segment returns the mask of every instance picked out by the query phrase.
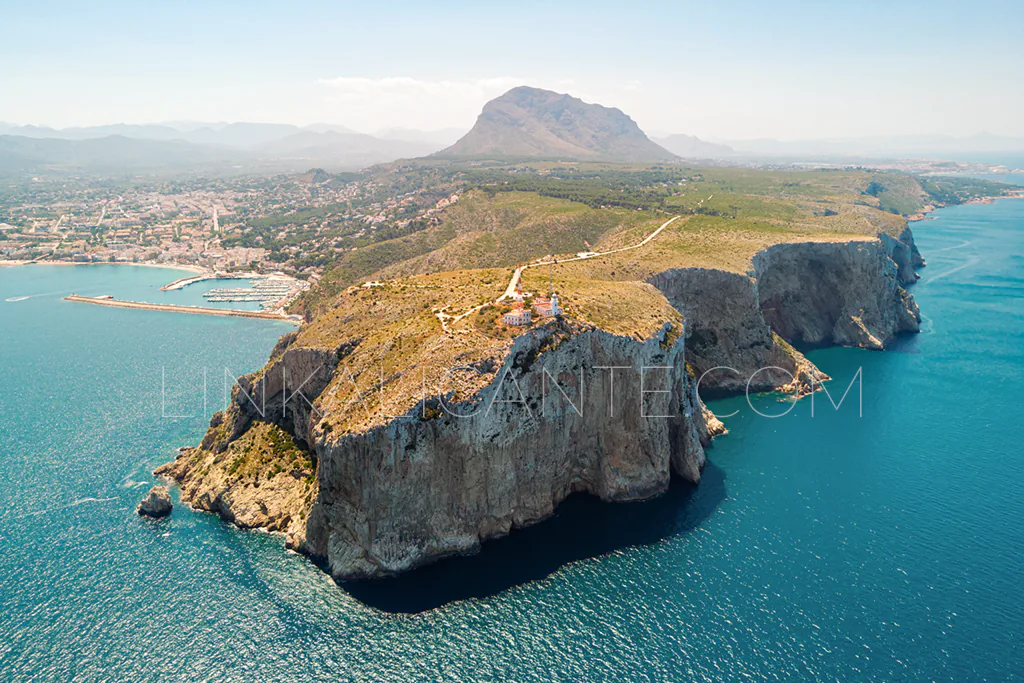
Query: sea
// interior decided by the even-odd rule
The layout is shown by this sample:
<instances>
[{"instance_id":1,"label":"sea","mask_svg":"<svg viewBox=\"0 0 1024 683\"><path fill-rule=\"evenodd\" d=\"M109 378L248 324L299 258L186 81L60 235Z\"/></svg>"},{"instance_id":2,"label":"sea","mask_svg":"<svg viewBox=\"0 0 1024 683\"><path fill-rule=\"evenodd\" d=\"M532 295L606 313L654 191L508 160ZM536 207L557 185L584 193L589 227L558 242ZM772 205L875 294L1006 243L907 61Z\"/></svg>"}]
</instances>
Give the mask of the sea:
<instances>
[{"instance_id":1,"label":"sea","mask_svg":"<svg viewBox=\"0 0 1024 683\"><path fill-rule=\"evenodd\" d=\"M153 483L152 469L201 438L232 377L261 367L277 337L291 329L286 323L100 307L62 301L69 292L201 304L197 291L161 293L158 287L180 275L170 270L119 266L0 268L0 681L1008 681L1024 679L1024 425L1019 397L1024 379L1024 199L943 209L913 227L927 265L912 290L923 312L923 329L886 352L824 348L809 355L833 379L828 392L793 404L772 395L711 402L731 431L713 444L700 486L675 485L666 495L645 503L606 505L580 495L565 502L553 519L490 543L477 557L450 559L398 579L338 585L309 559L286 550L280 536L238 529L180 505L164 520L141 519L133 508Z\"/></svg>"}]
</instances>

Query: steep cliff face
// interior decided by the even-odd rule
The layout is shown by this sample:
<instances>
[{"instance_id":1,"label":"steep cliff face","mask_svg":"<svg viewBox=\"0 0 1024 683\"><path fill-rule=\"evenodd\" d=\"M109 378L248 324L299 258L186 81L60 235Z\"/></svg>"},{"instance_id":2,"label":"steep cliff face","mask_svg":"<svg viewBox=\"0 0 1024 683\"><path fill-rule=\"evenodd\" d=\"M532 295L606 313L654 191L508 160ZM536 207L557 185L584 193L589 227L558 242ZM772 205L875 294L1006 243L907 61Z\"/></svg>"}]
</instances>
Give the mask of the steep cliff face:
<instances>
[{"instance_id":1,"label":"steep cliff face","mask_svg":"<svg viewBox=\"0 0 1024 683\"><path fill-rule=\"evenodd\" d=\"M419 361L381 381L390 388L406 387L396 417L373 411L374 419L353 420L348 406L374 399L373 392L353 392L349 401L339 400L348 366L371 348L364 337L331 347L336 335L285 336L265 369L241 380L228 411L215 417L204 441L157 472L180 482L183 501L245 527L261 527L286 533L288 546L323 559L336 579L377 577L402 572L449 555L473 552L486 540L547 518L571 492L586 492L608 501L637 500L664 492L673 474L697 483L704 461L703 444L723 427L704 408L697 395L697 378L707 372L701 387L732 394L750 389L808 390L815 368L787 342L884 348L897 334L918 329L917 305L902 286L920 260L909 231L893 244L882 239L777 245L755 254L750 275L696 268L667 270L650 278L683 318L650 288L668 321L658 332L619 336L576 321L552 322L484 348L476 337L442 332L429 347L456 346L473 381L448 382L456 388L443 396L410 390ZM376 302L367 296L369 309L376 316Z\"/></svg>"},{"instance_id":2,"label":"steep cliff face","mask_svg":"<svg viewBox=\"0 0 1024 683\"><path fill-rule=\"evenodd\" d=\"M233 400L245 419L258 418L276 424L293 435L305 446L311 444L309 429L314 412L314 401L329 384L339 361L350 352L355 344L345 344L337 349L308 348L292 346L288 339L282 339L275 351L280 351L262 371L252 376L239 378Z\"/></svg>"},{"instance_id":3,"label":"steep cliff face","mask_svg":"<svg viewBox=\"0 0 1024 683\"><path fill-rule=\"evenodd\" d=\"M706 396L776 390L806 392L828 378L787 342L812 345L831 344L883 349L898 333L917 331L920 318L914 299L899 285L917 281L915 266L924 265L908 226L897 239L883 233L878 240L777 245L756 254L751 275L701 268L672 269L656 274L650 280L685 317L687 356Z\"/></svg>"},{"instance_id":4,"label":"steep cliff face","mask_svg":"<svg viewBox=\"0 0 1024 683\"><path fill-rule=\"evenodd\" d=\"M766 322L782 337L791 343L812 346L839 345L878 349L885 348L899 333L919 331L920 316L917 304L900 284L897 264L889 256L881 241L856 241L841 243L812 243L777 245L759 252L753 259L753 273L757 283L758 301Z\"/></svg>"},{"instance_id":5,"label":"steep cliff face","mask_svg":"<svg viewBox=\"0 0 1024 683\"><path fill-rule=\"evenodd\" d=\"M549 517L559 502L572 492L583 491L608 501L638 500L666 491L672 471L696 483L705 460L701 442L708 430L685 364L682 338L671 339L673 327L666 325L656 337L641 342L595 330L568 335L562 325L550 325L518 338L492 383L469 400L451 407L427 405L365 434L332 438L328 434L317 441L319 492L310 515L306 539L292 539L301 550L326 559L333 575L342 580L398 573L445 556L476 551L482 541Z\"/></svg>"},{"instance_id":6,"label":"steep cliff face","mask_svg":"<svg viewBox=\"0 0 1024 683\"><path fill-rule=\"evenodd\" d=\"M919 278L914 268L926 265L914 241L912 230L908 225L896 239L885 233L880 233L879 238L889 258L893 260L897 267L897 277L903 285L915 283Z\"/></svg>"},{"instance_id":7,"label":"steep cliff face","mask_svg":"<svg viewBox=\"0 0 1024 683\"><path fill-rule=\"evenodd\" d=\"M657 274L650 280L684 316L686 336L686 358L693 368L704 396L776 390L794 390L804 392L810 390L813 376L822 381L829 378L819 371L801 354L775 337L760 310L755 281L749 276L714 269L689 268L668 270Z\"/></svg>"}]
</instances>

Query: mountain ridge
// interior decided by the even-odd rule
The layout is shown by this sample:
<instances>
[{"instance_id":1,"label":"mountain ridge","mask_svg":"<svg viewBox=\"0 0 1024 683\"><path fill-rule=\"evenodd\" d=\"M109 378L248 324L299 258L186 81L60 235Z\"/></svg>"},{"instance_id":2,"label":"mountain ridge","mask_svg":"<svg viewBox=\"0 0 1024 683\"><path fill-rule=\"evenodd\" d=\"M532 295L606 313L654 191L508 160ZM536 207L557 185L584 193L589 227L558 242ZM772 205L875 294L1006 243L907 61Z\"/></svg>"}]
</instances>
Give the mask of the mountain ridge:
<instances>
[{"instance_id":1,"label":"mountain ridge","mask_svg":"<svg viewBox=\"0 0 1024 683\"><path fill-rule=\"evenodd\" d=\"M486 103L471 130L453 145L437 153L436 157L475 158L550 158L628 162L676 161L676 155L651 141L631 118L620 110L586 102L570 95L526 86L519 86Z\"/></svg>"},{"instance_id":2,"label":"mountain ridge","mask_svg":"<svg viewBox=\"0 0 1024 683\"><path fill-rule=\"evenodd\" d=\"M695 136L683 134L673 134L660 137L651 138L652 140L666 149L682 158L699 159L716 159L734 156L736 152L728 145L709 142Z\"/></svg>"}]
</instances>

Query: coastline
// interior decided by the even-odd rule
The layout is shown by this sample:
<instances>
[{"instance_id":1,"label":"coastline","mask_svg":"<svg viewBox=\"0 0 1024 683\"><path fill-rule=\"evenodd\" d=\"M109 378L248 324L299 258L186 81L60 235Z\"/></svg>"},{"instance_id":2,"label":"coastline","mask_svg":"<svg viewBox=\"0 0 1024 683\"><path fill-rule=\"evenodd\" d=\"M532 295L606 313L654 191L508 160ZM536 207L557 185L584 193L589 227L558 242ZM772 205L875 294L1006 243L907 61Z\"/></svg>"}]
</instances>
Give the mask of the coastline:
<instances>
[{"instance_id":1,"label":"coastline","mask_svg":"<svg viewBox=\"0 0 1024 683\"><path fill-rule=\"evenodd\" d=\"M30 261L18 260L0 260L0 267L13 267L37 265L44 266L124 266L156 268L171 270L179 270L199 274L208 273L207 269L197 266L182 264L171 264L147 262L83 262L48 260L34 260Z\"/></svg>"},{"instance_id":2,"label":"coastline","mask_svg":"<svg viewBox=\"0 0 1024 683\"><path fill-rule=\"evenodd\" d=\"M1012 190L1009 194L995 196L991 195L973 198L958 205L967 205L992 204L999 200L1008 199L1024 199L1024 188ZM932 220L931 214L940 209L952 206L957 206L957 204L947 204L943 205L928 205L918 212L907 217L908 224L912 222L919 222L927 220Z\"/></svg>"},{"instance_id":3,"label":"coastline","mask_svg":"<svg viewBox=\"0 0 1024 683\"><path fill-rule=\"evenodd\" d=\"M283 279L293 282L301 282L295 277L283 275L267 275L252 272L236 273L220 273L198 266L146 262L138 263L116 262L79 262L46 260L28 261L0 260L0 268L38 265L43 266L102 266L106 265L142 267L181 271L189 274L174 280L160 287L161 291L179 290L189 285L209 280L226 279ZM181 306L170 304L151 304L143 302L108 300L97 300L92 297L82 297L72 294L64 299L125 308L131 308L217 315L232 315L236 313L245 317L254 317L268 319L277 319L298 324L295 320L283 311L287 303L272 310L263 310L260 315L254 315L242 309L224 309L203 307Z\"/></svg>"}]
</instances>

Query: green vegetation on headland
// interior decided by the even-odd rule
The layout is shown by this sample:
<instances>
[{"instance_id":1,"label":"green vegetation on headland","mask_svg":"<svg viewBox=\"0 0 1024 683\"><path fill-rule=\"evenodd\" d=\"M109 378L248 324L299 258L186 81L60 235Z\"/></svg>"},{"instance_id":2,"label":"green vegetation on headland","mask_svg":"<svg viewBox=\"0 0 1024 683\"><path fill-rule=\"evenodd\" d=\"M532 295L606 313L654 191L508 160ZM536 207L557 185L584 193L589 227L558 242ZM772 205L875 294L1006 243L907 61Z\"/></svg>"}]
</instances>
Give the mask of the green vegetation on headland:
<instances>
[{"instance_id":1,"label":"green vegetation on headland","mask_svg":"<svg viewBox=\"0 0 1024 683\"><path fill-rule=\"evenodd\" d=\"M754 251L774 242L851 235L900 234L907 217L942 203L967 201L979 196L1003 194L1006 186L963 178L923 179L903 174L859 170L771 171L717 167L698 168L663 164L650 166L597 163L560 164L534 161L529 163L459 166L448 163L423 167L423 172L462 192L462 200L425 222L407 224L399 236L378 230L338 255L317 286L300 300L294 310L316 318L344 288L369 280L386 279L415 274L498 266L509 267L551 254L572 254L602 247L608 249L637 241L672 214L695 216L686 226L676 226L642 255L645 261L679 258L691 265L712 264L741 271ZM416 178L416 163L377 169L376 174ZM640 254L629 254L614 279L634 270L629 259L638 260Z\"/></svg>"},{"instance_id":2,"label":"green vegetation on headland","mask_svg":"<svg viewBox=\"0 0 1024 683\"><path fill-rule=\"evenodd\" d=\"M1006 186L959 176L915 176L859 170L774 171L661 163L656 165L532 160L490 162L431 159L382 165L358 174L332 174L316 168L297 175L177 178L168 180L67 178L0 185L0 259L30 260L40 258L82 262L161 262L200 266L215 270L282 271L309 279L328 273L326 285L333 293L397 263L396 274L516 262L518 256L490 262L490 255L504 249L534 257L550 252L578 252L627 212L637 214L639 223L681 213L785 225L814 217L819 227L846 232L851 221L886 222L873 208L891 216L918 214L927 207L1004 194ZM527 225L531 216L553 211L558 201L565 204L564 212L594 229L561 229L536 240L537 229L517 229L525 245L514 246L518 238L494 239L520 214ZM479 230L459 225L458 199L505 214L482 219L486 225ZM539 198L554 200L543 206L531 206ZM401 263L418 257L416 269ZM577 232L583 239L562 239Z\"/></svg>"},{"instance_id":3,"label":"green vegetation on headland","mask_svg":"<svg viewBox=\"0 0 1024 683\"><path fill-rule=\"evenodd\" d=\"M299 334L296 345L323 348L357 343L347 360L360 388L340 387L330 400L333 410L332 429L353 430L374 422L379 386L389 386L388 396L416 396L423 383L417 368L472 367L498 359L516 336L545 321L541 319L522 329L505 326L500 316L510 310L509 300L496 303L515 266L554 256L556 263L525 270L521 285L530 294L543 295L552 287L560 294L568 325L594 327L641 340L680 316L660 292L646 282L656 273L673 268L704 267L746 274L756 253L778 243L871 240L881 232L897 238L906 226L906 219L892 210L917 213L937 202L918 179L907 175L856 170L783 172L728 168L638 167L586 163L567 168L534 163L510 167L476 168L466 173L459 203L448 207L426 229L347 252L294 307L311 321ZM463 397L490 377L471 373L455 380ZM673 215L681 216L645 246L632 249ZM384 364L384 385L378 375L369 370L372 363ZM409 409L411 404L388 404L388 411ZM652 206L629 208L641 198ZM577 253L602 254L578 259Z\"/></svg>"},{"instance_id":4,"label":"green vegetation on headland","mask_svg":"<svg viewBox=\"0 0 1024 683\"><path fill-rule=\"evenodd\" d=\"M784 252L811 254L809 270L820 270L815 254L841 254L876 267L852 270L852 288L894 287L904 315L895 331L914 329L915 305L897 285L896 268L904 269L912 247L903 213L920 213L937 201L918 179L904 175L857 170L783 172L728 168L646 167L581 164L570 167L532 162L526 165L463 169L450 164L442 174L448 199L418 222L405 222L407 233L379 240L396 224L382 221L358 235L367 242L341 250L317 282L293 307L308 323L280 341L267 367L248 378L249 386L273 384L286 370L319 368L310 398L314 411L270 424L236 405L215 419L201 447L185 453L164 471L180 481L184 498L200 508L218 511L241 524L286 530L293 548L306 537L306 521L319 519L311 501L329 486L347 486L359 479L337 470L339 449L370 443L404 424L428 434L448 427L447 408L474 414L506 365L523 370L573 340L565 353L604 353L608 347L681 354L684 325L702 318L684 305L691 298L704 299L704 318L733 315L732 306L758 311L757 286L747 278L758 252L783 243L875 242L871 248L810 244ZM722 334L753 330L754 347L743 350L775 367L791 367L793 375L769 387L804 392L810 364L758 317L740 314ZM690 340L716 339L706 324L684 342L688 370L709 359L696 356ZM554 319L533 305L553 290L558 292L562 313ZM378 168L366 177L415 176L415 164ZM902 264L890 268L876 239L884 233L887 248L904 250ZM873 319L861 310L850 315L871 342L881 344L864 325ZM507 296L514 271L521 273L522 304ZM689 281L710 291L672 294L670 284ZM334 469L315 492L315 467ZM273 239L287 239L289 228L263 228ZM845 343L862 344L857 328ZM518 313L521 305L535 314L529 321ZM673 272L679 269L715 269L720 272ZM480 436L479 449L489 449L488 436ZM822 308L846 306L827 300Z\"/></svg>"}]
</instances>

